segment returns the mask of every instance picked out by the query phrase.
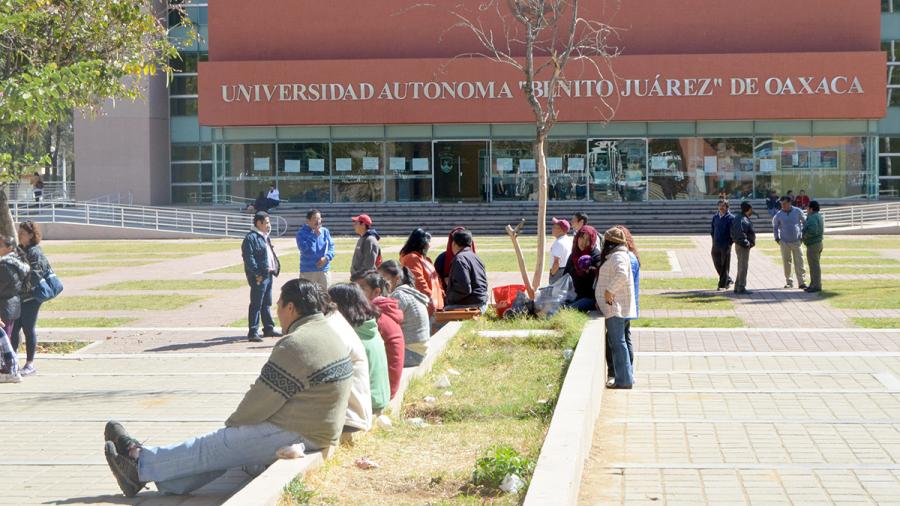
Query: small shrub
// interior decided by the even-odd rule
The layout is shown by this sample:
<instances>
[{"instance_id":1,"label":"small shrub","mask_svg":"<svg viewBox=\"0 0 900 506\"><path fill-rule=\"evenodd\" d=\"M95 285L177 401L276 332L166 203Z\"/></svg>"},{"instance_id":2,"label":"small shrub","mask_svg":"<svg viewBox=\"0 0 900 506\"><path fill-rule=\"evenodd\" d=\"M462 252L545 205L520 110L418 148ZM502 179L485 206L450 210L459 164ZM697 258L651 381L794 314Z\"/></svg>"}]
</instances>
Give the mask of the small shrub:
<instances>
[{"instance_id":1,"label":"small shrub","mask_svg":"<svg viewBox=\"0 0 900 506\"><path fill-rule=\"evenodd\" d=\"M504 478L510 474L518 475L526 484L535 465L532 460L522 456L514 449L507 445L499 445L489 448L485 455L477 460L472 475L472 483L475 487L479 487L488 492L499 492L499 488Z\"/></svg>"},{"instance_id":2,"label":"small shrub","mask_svg":"<svg viewBox=\"0 0 900 506\"><path fill-rule=\"evenodd\" d=\"M301 477L295 477L289 484L284 487L284 497L286 503L290 505L308 505L315 496L316 495L314 491L309 489Z\"/></svg>"}]
</instances>

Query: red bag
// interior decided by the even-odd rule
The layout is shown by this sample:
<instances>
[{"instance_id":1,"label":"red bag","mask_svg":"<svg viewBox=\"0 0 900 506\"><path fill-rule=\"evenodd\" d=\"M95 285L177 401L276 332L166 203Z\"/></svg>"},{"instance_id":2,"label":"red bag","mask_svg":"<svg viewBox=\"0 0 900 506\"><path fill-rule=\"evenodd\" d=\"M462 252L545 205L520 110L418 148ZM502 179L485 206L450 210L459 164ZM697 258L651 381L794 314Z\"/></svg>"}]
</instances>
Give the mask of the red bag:
<instances>
[{"instance_id":1,"label":"red bag","mask_svg":"<svg viewBox=\"0 0 900 506\"><path fill-rule=\"evenodd\" d=\"M527 289L525 285L507 285L493 288L493 295L495 303L495 307L498 317L502 317L506 310L510 308L516 297L519 292L526 292Z\"/></svg>"}]
</instances>

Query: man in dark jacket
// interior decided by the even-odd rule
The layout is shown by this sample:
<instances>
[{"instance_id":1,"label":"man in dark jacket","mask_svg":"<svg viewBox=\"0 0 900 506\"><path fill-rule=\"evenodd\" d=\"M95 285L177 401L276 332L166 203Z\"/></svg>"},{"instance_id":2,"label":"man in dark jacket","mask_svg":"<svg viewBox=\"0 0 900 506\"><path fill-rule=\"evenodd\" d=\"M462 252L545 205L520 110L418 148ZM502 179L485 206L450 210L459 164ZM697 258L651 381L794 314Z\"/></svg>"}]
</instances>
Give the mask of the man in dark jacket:
<instances>
[{"instance_id":1,"label":"man in dark jacket","mask_svg":"<svg viewBox=\"0 0 900 506\"><path fill-rule=\"evenodd\" d=\"M359 236L352 259L350 271L351 275L351 281L355 281L361 277L366 273L379 267L381 263L381 251L379 243L380 237L373 227L373 220L366 214L361 214L352 218L355 233Z\"/></svg>"},{"instance_id":2,"label":"man in dark jacket","mask_svg":"<svg viewBox=\"0 0 900 506\"><path fill-rule=\"evenodd\" d=\"M718 202L718 211L713 217L711 223L711 231L712 245L711 254L715 268L719 276L717 290L727 289L732 284L732 280L729 275L730 270L731 248L732 243L731 234L731 229L734 217L729 211L729 203L723 199Z\"/></svg>"},{"instance_id":3,"label":"man in dark jacket","mask_svg":"<svg viewBox=\"0 0 900 506\"><path fill-rule=\"evenodd\" d=\"M455 309L467 307L478 307L485 310L488 299L487 291L488 287L485 265L471 249L473 242L472 234L466 230L454 232L451 246L454 253L445 300L445 309Z\"/></svg>"},{"instance_id":4,"label":"man in dark jacket","mask_svg":"<svg viewBox=\"0 0 900 506\"><path fill-rule=\"evenodd\" d=\"M261 317L263 328L263 337L281 337L280 333L275 332L274 323L271 312L273 278L280 273L280 263L275 252L269 235L271 228L269 215L264 212L257 212L254 216L253 228L246 235L242 244L242 254L246 278L251 290L248 317L248 340L252 342L262 342L262 337L257 333Z\"/></svg>"},{"instance_id":5,"label":"man in dark jacket","mask_svg":"<svg viewBox=\"0 0 900 506\"><path fill-rule=\"evenodd\" d=\"M755 246L755 233L750 217L753 212L752 206L748 201L741 203L741 215L733 220L731 231L731 237L734 243L738 263L737 270L737 274L734 286L734 292L737 294L751 294L746 289L746 283L750 249Z\"/></svg>"}]
</instances>

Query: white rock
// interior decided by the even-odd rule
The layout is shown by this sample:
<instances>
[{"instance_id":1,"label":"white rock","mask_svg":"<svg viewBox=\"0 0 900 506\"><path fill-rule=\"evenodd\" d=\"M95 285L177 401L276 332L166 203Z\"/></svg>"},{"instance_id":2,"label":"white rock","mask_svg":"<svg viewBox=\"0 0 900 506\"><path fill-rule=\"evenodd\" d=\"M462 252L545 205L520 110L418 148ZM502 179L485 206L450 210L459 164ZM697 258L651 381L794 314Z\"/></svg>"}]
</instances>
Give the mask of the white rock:
<instances>
[{"instance_id":1,"label":"white rock","mask_svg":"<svg viewBox=\"0 0 900 506\"><path fill-rule=\"evenodd\" d=\"M446 397L451 397L453 396L453 392L451 391L446 391L442 394Z\"/></svg>"},{"instance_id":2,"label":"white rock","mask_svg":"<svg viewBox=\"0 0 900 506\"><path fill-rule=\"evenodd\" d=\"M431 396L427 396L422 400L427 403L432 403L436 402L437 399L435 397Z\"/></svg>"},{"instance_id":3,"label":"white rock","mask_svg":"<svg viewBox=\"0 0 900 506\"><path fill-rule=\"evenodd\" d=\"M423 418L411 418L406 420L407 423L416 427L424 427L428 426L428 425Z\"/></svg>"},{"instance_id":4,"label":"white rock","mask_svg":"<svg viewBox=\"0 0 900 506\"><path fill-rule=\"evenodd\" d=\"M461 374L462 373L452 368L451 368L447 370L447 372L448 374L456 376L460 376Z\"/></svg>"}]
</instances>

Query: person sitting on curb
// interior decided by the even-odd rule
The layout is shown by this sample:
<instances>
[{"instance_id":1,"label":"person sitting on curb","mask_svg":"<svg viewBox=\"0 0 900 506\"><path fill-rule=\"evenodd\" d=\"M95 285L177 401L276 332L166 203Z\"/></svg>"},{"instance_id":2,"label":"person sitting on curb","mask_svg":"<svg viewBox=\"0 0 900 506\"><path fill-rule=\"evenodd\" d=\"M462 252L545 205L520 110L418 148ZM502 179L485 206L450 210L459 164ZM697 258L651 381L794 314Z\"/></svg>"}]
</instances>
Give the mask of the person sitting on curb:
<instances>
[{"instance_id":1,"label":"person sitting on curb","mask_svg":"<svg viewBox=\"0 0 900 506\"><path fill-rule=\"evenodd\" d=\"M269 210L276 208L280 205L280 193L275 184L276 183L272 183L266 196L266 204Z\"/></svg>"},{"instance_id":2,"label":"person sitting on curb","mask_svg":"<svg viewBox=\"0 0 900 506\"><path fill-rule=\"evenodd\" d=\"M380 237L373 227L373 220L366 214L361 214L352 218L355 233L359 236L351 262L350 273L350 277L351 281L355 281L364 274L369 271L376 269L381 263L382 257L379 243Z\"/></svg>"},{"instance_id":3,"label":"person sitting on curb","mask_svg":"<svg viewBox=\"0 0 900 506\"><path fill-rule=\"evenodd\" d=\"M564 219L560 219L553 217L552 222L551 234L556 238L551 247L551 256L552 260L549 272L549 284L553 284L565 275L564 269L573 245L573 237L568 235L570 225L568 221Z\"/></svg>"},{"instance_id":4,"label":"person sitting on curb","mask_svg":"<svg viewBox=\"0 0 900 506\"><path fill-rule=\"evenodd\" d=\"M339 283L329 288L329 294L342 316L354 330L362 343L367 357L368 371L370 386L370 403L373 414L380 414L390 401L390 384L388 368L388 360L384 344L376 322L378 311L366 298L359 286L353 283ZM353 432L345 427L344 431Z\"/></svg>"},{"instance_id":5,"label":"person sitting on curb","mask_svg":"<svg viewBox=\"0 0 900 506\"><path fill-rule=\"evenodd\" d=\"M467 229L453 233L453 242L451 246L453 251L453 256L445 299L445 309L458 309L476 307L485 312L488 300L488 287L487 276L484 264L471 248L474 243L471 233Z\"/></svg>"},{"instance_id":6,"label":"person sitting on curb","mask_svg":"<svg viewBox=\"0 0 900 506\"><path fill-rule=\"evenodd\" d=\"M411 367L418 366L427 354L428 344L431 335L428 308L430 300L428 296L418 291L413 284L412 272L395 260L389 260L381 264L378 271L388 283L390 291L390 298L396 300L403 313L403 319L401 323L405 344L404 367Z\"/></svg>"},{"instance_id":7,"label":"person sitting on curb","mask_svg":"<svg viewBox=\"0 0 900 506\"><path fill-rule=\"evenodd\" d=\"M276 452L284 446L302 444L307 452L320 450L336 444L344 424L349 398L353 365L344 341L330 319L325 316L332 308L328 294L312 281L292 279L283 285L277 306L279 319L287 328L287 334L275 346L259 377L221 429L170 446L146 447L128 433L121 424L111 421L106 424L104 450L107 462L123 493L128 497L134 497L150 482L154 482L160 492L172 494L185 494L200 488L224 474L228 469L246 466L269 465L277 459Z\"/></svg>"},{"instance_id":8,"label":"person sitting on curb","mask_svg":"<svg viewBox=\"0 0 900 506\"><path fill-rule=\"evenodd\" d=\"M417 290L429 297L428 314L433 315L436 310L442 310L444 306L444 296L442 283L436 267L427 255L430 245L431 235L423 229L417 227L409 236L406 242L400 251L400 263L409 270L412 276Z\"/></svg>"},{"instance_id":9,"label":"person sitting on curb","mask_svg":"<svg viewBox=\"0 0 900 506\"><path fill-rule=\"evenodd\" d=\"M575 293L575 300L567 303L567 306L583 312L587 312L595 310L597 303L595 296L594 286L597 270L600 265L600 251L595 245L598 240L598 232L592 226L584 225L578 231L575 236L571 253L565 267L565 273L570 275Z\"/></svg>"},{"instance_id":10,"label":"person sitting on curb","mask_svg":"<svg viewBox=\"0 0 900 506\"><path fill-rule=\"evenodd\" d=\"M399 388L404 366L405 350L405 342L402 327L404 320L404 314L400 308L397 300L387 297L389 290L387 281L375 270L366 273L356 281L369 302L376 308L378 314L377 321L378 330L383 340L387 357L390 382L390 398L393 399Z\"/></svg>"},{"instance_id":11,"label":"person sitting on curb","mask_svg":"<svg viewBox=\"0 0 900 506\"><path fill-rule=\"evenodd\" d=\"M281 334L274 330L274 323L271 313L273 280L280 272L280 263L276 254L269 235L271 228L269 215L263 212L259 212L254 215L253 228L248 232L243 241L241 249L246 279L250 287L250 300L248 316L248 341L253 342L262 342L262 337L257 333L261 318L264 337L281 337Z\"/></svg>"},{"instance_id":12,"label":"person sitting on curb","mask_svg":"<svg viewBox=\"0 0 900 506\"><path fill-rule=\"evenodd\" d=\"M738 263L734 290L734 294L752 294L746 288L750 250L755 246L756 235L750 217L753 212L752 206L748 201L741 203L741 215L733 221L731 232L731 236L735 246L735 251Z\"/></svg>"}]
</instances>

